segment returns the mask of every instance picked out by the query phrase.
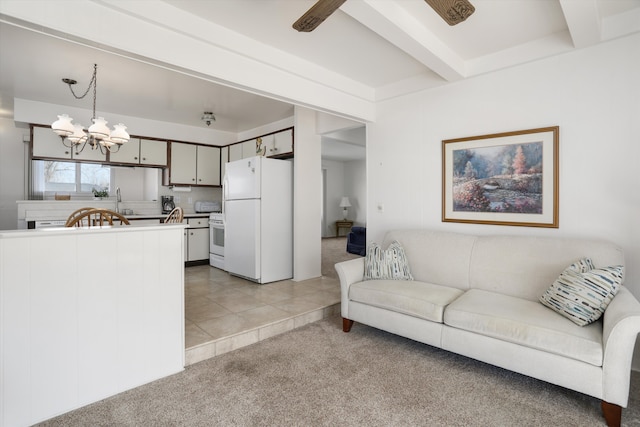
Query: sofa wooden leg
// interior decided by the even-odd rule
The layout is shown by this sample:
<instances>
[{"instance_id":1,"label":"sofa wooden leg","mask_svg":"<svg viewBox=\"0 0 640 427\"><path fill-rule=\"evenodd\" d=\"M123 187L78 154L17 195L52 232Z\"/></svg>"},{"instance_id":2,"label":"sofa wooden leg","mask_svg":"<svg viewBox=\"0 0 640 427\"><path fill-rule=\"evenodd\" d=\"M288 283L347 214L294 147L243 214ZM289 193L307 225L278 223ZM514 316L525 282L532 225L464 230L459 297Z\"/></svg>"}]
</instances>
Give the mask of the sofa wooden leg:
<instances>
[{"instance_id":1,"label":"sofa wooden leg","mask_svg":"<svg viewBox=\"0 0 640 427\"><path fill-rule=\"evenodd\" d=\"M354 322L355 321L345 318L343 318L343 332L349 332Z\"/></svg>"},{"instance_id":2,"label":"sofa wooden leg","mask_svg":"<svg viewBox=\"0 0 640 427\"><path fill-rule=\"evenodd\" d=\"M620 427L621 423L622 407L618 405L613 404L603 401L601 403L602 412L608 426L611 427Z\"/></svg>"}]
</instances>

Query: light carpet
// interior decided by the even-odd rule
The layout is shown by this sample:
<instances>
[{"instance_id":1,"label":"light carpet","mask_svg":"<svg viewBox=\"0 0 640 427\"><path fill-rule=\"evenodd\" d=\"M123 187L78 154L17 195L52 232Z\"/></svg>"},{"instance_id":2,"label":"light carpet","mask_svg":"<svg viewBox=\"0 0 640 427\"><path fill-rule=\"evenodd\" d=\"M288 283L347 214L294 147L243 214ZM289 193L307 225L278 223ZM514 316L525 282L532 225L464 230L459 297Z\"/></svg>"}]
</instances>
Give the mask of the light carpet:
<instances>
[{"instance_id":1,"label":"light carpet","mask_svg":"<svg viewBox=\"0 0 640 427\"><path fill-rule=\"evenodd\" d=\"M351 333L342 333L339 315L328 318L226 354L189 366L185 371L66 414L42 424L48 426L381 426L594 426L604 425L597 399L355 323ZM623 410L623 426L640 426L640 374L633 372L630 407Z\"/></svg>"}]
</instances>

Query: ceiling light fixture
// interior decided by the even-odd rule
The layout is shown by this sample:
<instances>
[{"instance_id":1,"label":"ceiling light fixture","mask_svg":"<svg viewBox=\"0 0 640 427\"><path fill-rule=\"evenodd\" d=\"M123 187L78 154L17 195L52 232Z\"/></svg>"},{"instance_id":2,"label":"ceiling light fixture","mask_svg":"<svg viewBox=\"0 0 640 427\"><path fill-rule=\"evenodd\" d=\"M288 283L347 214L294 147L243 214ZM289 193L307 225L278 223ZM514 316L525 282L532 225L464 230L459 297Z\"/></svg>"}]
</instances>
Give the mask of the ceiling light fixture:
<instances>
[{"instance_id":1,"label":"ceiling light fixture","mask_svg":"<svg viewBox=\"0 0 640 427\"><path fill-rule=\"evenodd\" d=\"M212 122L216 121L216 119L215 115L211 112L204 112L202 117L201 120L205 122L209 127Z\"/></svg>"},{"instance_id":2,"label":"ceiling light fixture","mask_svg":"<svg viewBox=\"0 0 640 427\"><path fill-rule=\"evenodd\" d=\"M92 78L87 89L83 95L77 96L73 89L73 85L77 84L76 80L65 78L61 80L70 87L69 88L76 99L84 99L93 85L93 114L91 120L93 124L89 127L87 136L82 125L72 123L73 119L66 114L59 115L58 120L53 123L51 127L54 132L61 137L63 145L69 148L76 147L76 153L81 152L88 144L93 150L98 149L104 154L106 149L111 152L117 152L122 144L128 142L130 137L126 130L125 124L120 123L116 125L112 131L108 128L106 120L102 117L96 118L97 71L97 64L94 64L94 69Z\"/></svg>"}]
</instances>

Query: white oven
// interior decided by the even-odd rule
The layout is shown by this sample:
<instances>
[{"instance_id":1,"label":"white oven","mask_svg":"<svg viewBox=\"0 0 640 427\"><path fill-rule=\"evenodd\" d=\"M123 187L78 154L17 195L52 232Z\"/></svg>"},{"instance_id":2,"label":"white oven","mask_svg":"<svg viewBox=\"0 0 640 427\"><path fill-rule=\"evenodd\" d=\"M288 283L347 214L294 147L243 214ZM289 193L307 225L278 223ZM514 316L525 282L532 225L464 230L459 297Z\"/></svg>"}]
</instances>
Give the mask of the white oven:
<instances>
[{"instance_id":1,"label":"white oven","mask_svg":"<svg viewBox=\"0 0 640 427\"><path fill-rule=\"evenodd\" d=\"M210 240L210 265L220 269L225 270L224 259L224 230L223 213L211 213L209 218Z\"/></svg>"}]
</instances>

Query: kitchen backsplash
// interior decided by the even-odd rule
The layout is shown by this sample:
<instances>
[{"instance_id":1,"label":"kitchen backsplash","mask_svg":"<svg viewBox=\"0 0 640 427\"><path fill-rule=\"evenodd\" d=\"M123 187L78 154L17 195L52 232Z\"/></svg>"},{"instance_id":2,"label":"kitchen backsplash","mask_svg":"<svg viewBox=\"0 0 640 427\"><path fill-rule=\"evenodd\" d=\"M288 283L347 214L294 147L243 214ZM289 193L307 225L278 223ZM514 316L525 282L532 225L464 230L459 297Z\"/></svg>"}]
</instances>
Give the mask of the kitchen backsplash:
<instances>
[{"instance_id":1,"label":"kitchen backsplash","mask_svg":"<svg viewBox=\"0 0 640 427\"><path fill-rule=\"evenodd\" d=\"M195 213L194 205L197 200L217 201L221 201L222 195L222 188L200 187L188 187L191 191L179 191L175 190L171 187L162 186L159 191L159 196L173 196L175 205L181 207L185 213Z\"/></svg>"}]
</instances>

